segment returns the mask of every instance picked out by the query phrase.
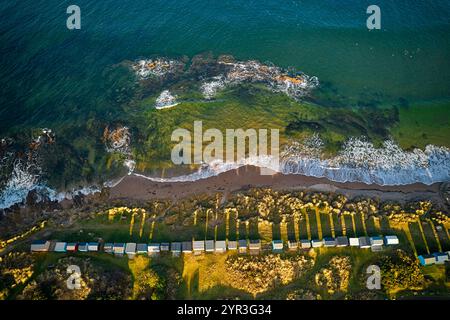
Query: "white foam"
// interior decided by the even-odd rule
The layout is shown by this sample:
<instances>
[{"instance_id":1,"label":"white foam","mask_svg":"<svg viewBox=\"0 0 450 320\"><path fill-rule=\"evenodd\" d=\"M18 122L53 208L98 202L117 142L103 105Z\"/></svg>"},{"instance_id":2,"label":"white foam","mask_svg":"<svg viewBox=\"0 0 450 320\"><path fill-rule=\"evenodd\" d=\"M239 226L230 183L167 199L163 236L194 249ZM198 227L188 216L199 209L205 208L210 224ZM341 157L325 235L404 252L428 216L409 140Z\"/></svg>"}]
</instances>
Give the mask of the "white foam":
<instances>
[{"instance_id":1,"label":"white foam","mask_svg":"<svg viewBox=\"0 0 450 320\"><path fill-rule=\"evenodd\" d=\"M155 108L159 110L161 109L165 109L174 107L174 106L178 105L178 102L176 101L177 97L171 94L172 93L168 90L163 90L156 100L155 104Z\"/></svg>"},{"instance_id":2,"label":"white foam","mask_svg":"<svg viewBox=\"0 0 450 320\"><path fill-rule=\"evenodd\" d=\"M71 200L74 196L79 195L89 195L101 192L100 188L96 186L89 186L87 187L75 188L69 191L60 192L56 194L53 197L49 198L53 201L61 201L65 199Z\"/></svg>"},{"instance_id":3,"label":"white foam","mask_svg":"<svg viewBox=\"0 0 450 320\"><path fill-rule=\"evenodd\" d=\"M218 92L223 89L227 85L227 81L223 75L219 76L217 76L212 78L211 80L204 82L201 86L201 91L204 97L209 100L215 97Z\"/></svg>"},{"instance_id":4,"label":"white foam","mask_svg":"<svg viewBox=\"0 0 450 320\"><path fill-rule=\"evenodd\" d=\"M247 165L270 169L285 174L296 174L317 177L323 177L336 182L360 182L368 184L389 185L405 185L420 182L428 185L438 182L445 182L450 181L450 148L428 145L424 150L416 149L409 151L404 151L391 140L386 140L381 148L375 148L373 144L364 139L352 138L345 143L343 148L335 157L323 159L322 155L323 143L317 135L314 135L301 143L295 142L290 144L281 154L280 164L269 155L246 158L237 162L225 162L218 160L203 165L195 172L185 175L167 178L150 177L133 172L135 164L133 160L126 160L125 165L130 169L128 174L159 182L178 182L195 181L215 176ZM29 191L36 190L38 195L45 196L53 200L72 199L75 194L89 195L102 190L96 186L86 187L58 193L39 182L39 175L33 174L31 169L18 160L14 165L12 174L0 196L0 210L24 201ZM104 187L114 187L122 181L123 177L117 180L106 182Z\"/></svg>"},{"instance_id":5,"label":"white foam","mask_svg":"<svg viewBox=\"0 0 450 320\"><path fill-rule=\"evenodd\" d=\"M5 186L0 195L0 209L8 208L17 203L20 203L24 201L31 190L36 190L38 195L51 197L56 194L53 190L39 183L39 174L33 172L38 171L39 168L30 165L23 161L16 160L13 165L13 170Z\"/></svg>"}]
</instances>

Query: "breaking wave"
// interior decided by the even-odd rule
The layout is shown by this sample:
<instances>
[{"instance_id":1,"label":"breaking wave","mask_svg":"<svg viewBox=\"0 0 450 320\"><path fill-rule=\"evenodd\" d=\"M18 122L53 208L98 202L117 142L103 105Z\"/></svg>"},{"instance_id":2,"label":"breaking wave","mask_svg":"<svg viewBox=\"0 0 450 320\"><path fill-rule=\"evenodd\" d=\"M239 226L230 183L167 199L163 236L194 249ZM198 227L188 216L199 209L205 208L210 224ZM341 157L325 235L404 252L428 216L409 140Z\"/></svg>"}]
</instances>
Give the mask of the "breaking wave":
<instances>
[{"instance_id":1,"label":"breaking wave","mask_svg":"<svg viewBox=\"0 0 450 320\"><path fill-rule=\"evenodd\" d=\"M38 195L41 197L47 196L48 197L53 197L57 194L53 190L40 183L39 178L38 168L33 165L31 165L24 161L16 160L13 165L13 169L10 176L5 185L0 195L0 209L8 208L17 203L24 202L30 190L36 190Z\"/></svg>"},{"instance_id":2,"label":"breaking wave","mask_svg":"<svg viewBox=\"0 0 450 320\"><path fill-rule=\"evenodd\" d=\"M158 182L177 182L194 181L207 178L248 165L265 168L284 174L296 174L328 179L337 182L361 182L367 184L390 185L404 185L416 183L421 183L429 185L438 182L450 181L450 148L428 145L424 150L416 149L409 151L404 151L391 140L385 141L382 147L376 148L372 143L360 138L352 138L347 141L340 152L333 158L321 159L323 144L319 137L315 135L301 143L294 143L290 145L281 153L279 162L271 156L262 156L250 157L238 162L227 163L217 160L203 166L196 172L178 177L165 178L149 177L141 174L133 173L131 174Z\"/></svg>"},{"instance_id":3,"label":"breaking wave","mask_svg":"<svg viewBox=\"0 0 450 320\"><path fill-rule=\"evenodd\" d=\"M367 184L390 185L404 185L416 183L430 184L450 181L450 148L428 145L424 150L416 149L409 151L402 150L393 140L386 140L381 147L377 148L370 142L362 138L351 138L344 144L342 149L336 156L329 158L323 158L324 143L317 134L301 142L291 142L280 154L279 161L270 155L249 157L237 162L230 163L217 160L201 166L197 171L190 174L167 178L151 177L134 172L134 161L130 166L128 174L159 182L182 182L195 181L215 176L245 166L252 166L270 169L264 174L270 174L277 172L284 174L296 174L324 178L337 182L361 182ZM60 201L64 199L72 199L74 195L87 195L102 191L100 187L94 186L81 188L63 192L58 192L46 186L39 181L39 174L35 173L35 169L23 162L16 161L11 175L0 195L0 209L8 208L17 203L23 203L31 190L35 190L39 197L38 202L45 198L54 201ZM105 182L104 187L113 187L122 181L123 177L114 181Z\"/></svg>"}]
</instances>

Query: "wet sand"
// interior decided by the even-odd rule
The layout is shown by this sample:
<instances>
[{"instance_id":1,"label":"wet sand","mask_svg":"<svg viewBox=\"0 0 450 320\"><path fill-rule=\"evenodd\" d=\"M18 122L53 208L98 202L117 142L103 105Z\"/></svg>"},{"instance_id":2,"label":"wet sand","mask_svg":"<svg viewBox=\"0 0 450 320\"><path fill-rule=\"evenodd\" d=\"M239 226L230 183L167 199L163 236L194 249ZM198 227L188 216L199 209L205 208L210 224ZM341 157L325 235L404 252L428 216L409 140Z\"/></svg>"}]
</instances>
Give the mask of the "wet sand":
<instances>
[{"instance_id":1,"label":"wet sand","mask_svg":"<svg viewBox=\"0 0 450 320\"><path fill-rule=\"evenodd\" d=\"M401 186L381 186L374 184L333 182L325 178L320 178L297 175L285 175L277 173L270 176L260 174L260 167L246 166L238 169L226 172L213 177L190 182L155 182L145 178L133 175L127 176L115 186L110 188L110 200L134 200L143 201L155 199L179 199L199 194L210 194L219 192L226 194L236 191L257 187L269 187L276 190L312 190L322 192L335 192L343 194L350 198L361 196L376 198L385 201L389 200L404 201L423 199L432 200L441 203L439 192L439 183L428 185L418 183Z\"/></svg>"}]
</instances>

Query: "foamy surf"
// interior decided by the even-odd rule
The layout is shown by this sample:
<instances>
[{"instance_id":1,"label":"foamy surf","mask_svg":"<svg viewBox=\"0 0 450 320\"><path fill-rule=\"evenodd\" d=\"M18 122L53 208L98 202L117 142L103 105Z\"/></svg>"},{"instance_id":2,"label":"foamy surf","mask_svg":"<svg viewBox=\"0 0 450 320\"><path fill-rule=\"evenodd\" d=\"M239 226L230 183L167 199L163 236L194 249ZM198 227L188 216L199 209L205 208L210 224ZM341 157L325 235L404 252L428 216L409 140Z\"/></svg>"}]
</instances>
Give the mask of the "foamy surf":
<instances>
[{"instance_id":1,"label":"foamy surf","mask_svg":"<svg viewBox=\"0 0 450 320\"><path fill-rule=\"evenodd\" d=\"M37 172L36 168L22 161L18 160L13 163L13 169L9 178L0 195L0 209L8 208L15 204L24 202L30 190L37 190L37 195L41 197L46 196L54 196L56 193L46 186L39 183L39 175Z\"/></svg>"},{"instance_id":2,"label":"foamy surf","mask_svg":"<svg viewBox=\"0 0 450 320\"><path fill-rule=\"evenodd\" d=\"M375 148L373 144L362 139L353 138L348 140L337 156L322 160L319 155L321 150L317 150L308 142L302 145L298 153L288 149L283 153L279 164L272 156L251 157L239 162L223 162L217 160L209 164L205 164L194 173L175 177L165 178L151 177L136 173L130 174L157 182L180 182L195 181L215 176L228 171L237 169L243 166L252 166L269 169L282 174L295 174L327 179L337 182L359 182L367 184L375 184L383 186L404 185L419 183L430 185L434 183L450 181L450 152L448 148L431 145L426 146L425 150L415 149L411 151L405 151L400 148L391 140L386 140L381 148ZM317 147L321 148L322 144L318 142Z\"/></svg>"},{"instance_id":3,"label":"foamy surf","mask_svg":"<svg viewBox=\"0 0 450 320\"><path fill-rule=\"evenodd\" d=\"M450 182L450 148L428 145L424 150L416 149L409 151L404 151L396 144L390 140L385 141L382 147L376 149L373 144L364 139L352 138L347 141L340 152L334 157L323 159L322 155L323 143L316 134L301 143L295 142L285 148L281 155L280 161L269 155L249 157L237 162L225 162L218 160L202 165L196 172L179 176L166 178L152 177L134 172L134 162L127 165L130 170L128 174L157 182L187 182L205 179L246 166L252 166L269 169L282 174L295 174L320 178L324 178L337 182L359 182L367 184L375 184L383 186L406 185L416 183L422 183L428 185L439 182ZM41 199L45 197L53 201L60 201L64 199L72 199L74 195L87 195L102 191L100 187L94 186L75 189L70 191L58 192L40 183L38 175L32 173L23 164L19 162L14 165L14 170L3 191L0 195L0 209L8 208L17 203L23 203L31 190L36 190ZM103 187L113 187L119 184L124 177L104 183Z\"/></svg>"},{"instance_id":4,"label":"foamy surf","mask_svg":"<svg viewBox=\"0 0 450 320\"><path fill-rule=\"evenodd\" d=\"M0 209L5 209L17 204L21 204L25 202L30 191L34 191L37 198L34 200L38 203L47 199L51 201L61 201L65 199L72 199L74 195L87 195L102 191L98 187L94 186L75 188L68 191L59 192L45 185L40 178L40 169L37 165L28 163L24 161L16 160L14 163L12 172L5 186L0 194Z\"/></svg>"}]
</instances>

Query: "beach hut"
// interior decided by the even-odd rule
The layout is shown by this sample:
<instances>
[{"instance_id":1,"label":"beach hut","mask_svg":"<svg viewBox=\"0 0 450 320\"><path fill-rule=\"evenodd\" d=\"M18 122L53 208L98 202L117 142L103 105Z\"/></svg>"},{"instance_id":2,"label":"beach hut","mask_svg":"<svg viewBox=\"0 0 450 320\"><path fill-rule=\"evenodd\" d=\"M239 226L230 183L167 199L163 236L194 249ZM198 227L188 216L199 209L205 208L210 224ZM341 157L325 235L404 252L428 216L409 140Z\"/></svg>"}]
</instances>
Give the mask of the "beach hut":
<instances>
[{"instance_id":1,"label":"beach hut","mask_svg":"<svg viewBox=\"0 0 450 320\"><path fill-rule=\"evenodd\" d=\"M439 252L435 253L433 253L433 255L435 258L435 263L438 264L445 264L445 262L449 261L449 257L447 253Z\"/></svg>"},{"instance_id":2,"label":"beach hut","mask_svg":"<svg viewBox=\"0 0 450 320\"><path fill-rule=\"evenodd\" d=\"M160 243L149 243L147 247L147 249L148 255L155 255L160 253Z\"/></svg>"},{"instance_id":3,"label":"beach hut","mask_svg":"<svg viewBox=\"0 0 450 320\"><path fill-rule=\"evenodd\" d=\"M383 238L379 236L372 236L374 237L370 237L370 245L373 247L381 247L384 243Z\"/></svg>"},{"instance_id":4,"label":"beach hut","mask_svg":"<svg viewBox=\"0 0 450 320\"><path fill-rule=\"evenodd\" d=\"M215 252L218 253L222 253L226 252L226 241L224 240L218 240L217 242L216 240L215 247Z\"/></svg>"},{"instance_id":5,"label":"beach hut","mask_svg":"<svg viewBox=\"0 0 450 320\"><path fill-rule=\"evenodd\" d=\"M193 243L193 250L195 255L198 255L204 252L205 250L205 241L201 240L194 240Z\"/></svg>"},{"instance_id":6,"label":"beach hut","mask_svg":"<svg viewBox=\"0 0 450 320\"><path fill-rule=\"evenodd\" d=\"M50 241L42 240L35 240L34 242L33 240L30 246L30 251L33 252L46 252L50 250L51 250L52 244ZM1 258L0 256L0 260L1 262Z\"/></svg>"},{"instance_id":7,"label":"beach hut","mask_svg":"<svg viewBox=\"0 0 450 320\"><path fill-rule=\"evenodd\" d=\"M367 248L367 249L371 247L370 240L370 238L368 237L359 237L359 247L361 248L365 248L363 249Z\"/></svg>"},{"instance_id":8,"label":"beach hut","mask_svg":"<svg viewBox=\"0 0 450 320\"><path fill-rule=\"evenodd\" d=\"M55 244L54 251L57 252L66 252L67 250L67 243L65 242L56 242Z\"/></svg>"},{"instance_id":9,"label":"beach hut","mask_svg":"<svg viewBox=\"0 0 450 320\"><path fill-rule=\"evenodd\" d=\"M191 253L192 253L192 242L188 241L184 241L186 242L182 242L182 252L186 254Z\"/></svg>"},{"instance_id":10,"label":"beach hut","mask_svg":"<svg viewBox=\"0 0 450 320\"><path fill-rule=\"evenodd\" d=\"M294 240L289 240L288 243L288 250L291 251L296 251L298 248L298 242Z\"/></svg>"},{"instance_id":11,"label":"beach hut","mask_svg":"<svg viewBox=\"0 0 450 320\"><path fill-rule=\"evenodd\" d=\"M300 242L300 248L303 249L310 249L311 247L311 242L307 239L301 239Z\"/></svg>"},{"instance_id":12,"label":"beach hut","mask_svg":"<svg viewBox=\"0 0 450 320\"><path fill-rule=\"evenodd\" d=\"M387 235L389 236L385 236L384 238L385 242L384 240L385 245L389 246L390 245L397 245L399 244L399 240L397 236L393 235Z\"/></svg>"},{"instance_id":13,"label":"beach hut","mask_svg":"<svg viewBox=\"0 0 450 320\"><path fill-rule=\"evenodd\" d=\"M281 240L273 240L272 243L272 251L275 252L281 252L283 249L283 241Z\"/></svg>"},{"instance_id":14,"label":"beach hut","mask_svg":"<svg viewBox=\"0 0 450 320\"><path fill-rule=\"evenodd\" d=\"M82 242L84 243L79 243L78 246L78 251L81 252L88 252L88 243Z\"/></svg>"},{"instance_id":15,"label":"beach hut","mask_svg":"<svg viewBox=\"0 0 450 320\"><path fill-rule=\"evenodd\" d=\"M145 243L138 243L136 247L136 253L139 254L147 254L148 252L148 245Z\"/></svg>"},{"instance_id":16,"label":"beach hut","mask_svg":"<svg viewBox=\"0 0 450 320\"><path fill-rule=\"evenodd\" d=\"M228 241L228 250L237 250L238 243L236 242L238 241Z\"/></svg>"},{"instance_id":17,"label":"beach hut","mask_svg":"<svg viewBox=\"0 0 450 320\"><path fill-rule=\"evenodd\" d=\"M103 249L105 253L113 253L114 246L113 243L105 243Z\"/></svg>"},{"instance_id":18,"label":"beach hut","mask_svg":"<svg viewBox=\"0 0 450 320\"><path fill-rule=\"evenodd\" d=\"M254 239L249 241L249 250L250 254L251 254L255 255L260 253L261 249L261 241L258 239Z\"/></svg>"},{"instance_id":19,"label":"beach hut","mask_svg":"<svg viewBox=\"0 0 450 320\"><path fill-rule=\"evenodd\" d=\"M350 237L349 240L349 245L353 247L359 247L360 243L359 242L359 238L355 237Z\"/></svg>"},{"instance_id":20,"label":"beach hut","mask_svg":"<svg viewBox=\"0 0 450 320\"><path fill-rule=\"evenodd\" d=\"M349 246L349 241L347 237L345 236L339 236L337 237L336 238L336 246L339 247L344 247Z\"/></svg>"},{"instance_id":21,"label":"beach hut","mask_svg":"<svg viewBox=\"0 0 450 320\"><path fill-rule=\"evenodd\" d=\"M238 242L239 250L238 248L239 253L247 253L247 240L242 239L238 241Z\"/></svg>"},{"instance_id":22,"label":"beach hut","mask_svg":"<svg viewBox=\"0 0 450 320\"><path fill-rule=\"evenodd\" d=\"M170 249L170 243L161 243L160 247L160 251L163 252L168 252Z\"/></svg>"},{"instance_id":23,"label":"beach hut","mask_svg":"<svg viewBox=\"0 0 450 320\"><path fill-rule=\"evenodd\" d=\"M313 240L311 240L311 246L314 248L322 247L323 245L323 241L315 239Z\"/></svg>"},{"instance_id":24,"label":"beach hut","mask_svg":"<svg viewBox=\"0 0 450 320\"><path fill-rule=\"evenodd\" d=\"M181 242L172 242L170 246L170 251L171 251L173 256L179 256L181 254L182 244Z\"/></svg>"},{"instance_id":25,"label":"beach hut","mask_svg":"<svg viewBox=\"0 0 450 320\"><path fill-rule=\"evenodd\" d=\"M115 243L113 247L113 251L115 255L123 255L125 251L125 244L123 243Z\"/></svg>"},{"instance_id":26,"label":"beach hut","mask_svg":"<svg viewBox=\"0 0 450 320\"><path fill-rule=\"evenodd\" d=\"M205 243L205 251L208 252L214 252L214 240L206 240Z\"/></svg>"},{"instance_id":27,"label":"beach hut","mask_svg":"<svg viewBox=\"0 0 450 320\"><path fill-rule=\"evenodd\" d=\"M88 251L93 252L97 252L99 248L99 243L97 242L89 242L88 245Z\"/></svg>"},{"instance_id":28,"label":"beach hut","mask_svg":"<svg viewBox=\"0 0 450 320\"><path fill-rule=\"evenodd\" d=\"M421 265L426 266L435 264L436 260L435 256L433 255L419 255L418 258Z\"/></svg>"},{"instance_id":29,"label":"beach hut","mask_svg":"<svg viewBox=\"0 0 450 320\"><path fill-rule=\"evenodd\" d=\"M125 252L131 260L132 259L135 257L136 253L137 244L135 243L126 243L125 250Z\"/></svg>"},{"instance_id":30,"label":"beach hut","mask_svg":"<svg viewBox=\"0 0 450 320\"><path fill-rule=\"evenodd\" d=\"M324 239L323 237L323 246L326 247L334 247L336 246L336 242L334 238L325 237Z\"/></svg>"},{"instance_id":31,"label":"beach hut","mask_svg":"<svg viewBox=\"0 0 450 320\"><path fill-rule=\"evenodd\" d=\"M76 243L67 243L66 247L66 251L69 252L76 252L78 247L78 244Z\"/></svg>"}]
</instances>

